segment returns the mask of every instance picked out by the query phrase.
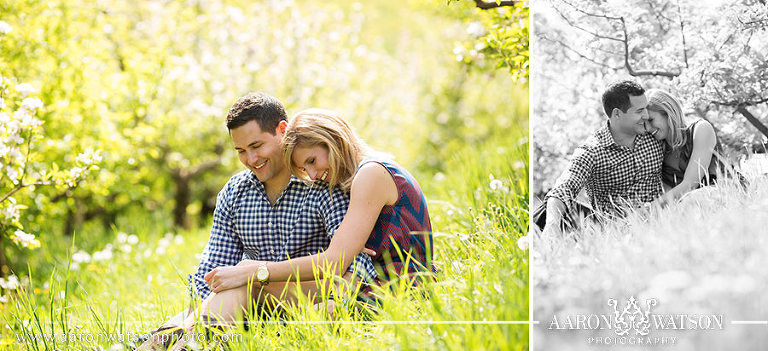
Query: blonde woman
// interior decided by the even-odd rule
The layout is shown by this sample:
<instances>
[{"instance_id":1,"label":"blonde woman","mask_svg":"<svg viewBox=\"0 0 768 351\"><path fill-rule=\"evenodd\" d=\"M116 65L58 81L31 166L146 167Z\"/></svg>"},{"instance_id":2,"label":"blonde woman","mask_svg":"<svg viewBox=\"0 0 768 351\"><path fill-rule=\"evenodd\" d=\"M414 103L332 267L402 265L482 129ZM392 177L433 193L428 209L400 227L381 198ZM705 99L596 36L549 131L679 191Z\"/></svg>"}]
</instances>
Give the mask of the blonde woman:
<instances>
[{"instance_id":1,"label":"blonde woman","mask_svg":"<svg viewBox=\"0 0 768 351\"><path fill-rule=\"evenodd\" d=\"M291 280L311 281L324 274L312 269L316 266L330 268L335 275L342 276L355 258L364 249L371 257L375 271L357 273L368 279L368 284L381 284L392 277L409 276L415 285L418 272L433 272L430 260L432 240L430 219L425 198L417 181L402 167L386 157L369 149L356 135L348 124L334 112L320 109L309 109L299 113L289 121L283 141L283 157L294 175L308 182L326 182L330 190L338 187L350 195L350 203L345 216L326 250L317 254L279 262L247 261L237 266L215 268L205 277L214 292L242 287L251 279L255 292L273 282L279 284ZM372 289L368 285L362 293L370 297Z\"/></svg>"},{"instance_id":2,"label":"blonde woman","mask_svg":"<svg viewBox=\"0 0 768 351\"><path fill-rule=\"evenodd\" d=\"M704 119L696 119L686 123L679 100L669 93L658 89L650 89L647 93L648 100L649 124L648 130L656 139L666 141L665 155L662 166L662 179L666 192L658 201L663 205L675 200L692 190L704 186L713 184L717 179L718 169L722 170L723 166L719 159L721 151L721 147L712 125Z\"/></svg>"}]
</instances>

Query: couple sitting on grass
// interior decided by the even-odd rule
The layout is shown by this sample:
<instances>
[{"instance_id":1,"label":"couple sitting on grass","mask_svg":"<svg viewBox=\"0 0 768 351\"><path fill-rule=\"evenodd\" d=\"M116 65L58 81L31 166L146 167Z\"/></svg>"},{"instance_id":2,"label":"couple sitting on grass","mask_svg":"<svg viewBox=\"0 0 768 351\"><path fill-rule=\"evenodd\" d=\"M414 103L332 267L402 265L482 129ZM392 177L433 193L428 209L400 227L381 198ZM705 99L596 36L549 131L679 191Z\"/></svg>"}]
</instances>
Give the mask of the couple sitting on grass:
<instances>
[{"instance_id":1,"label":"couple sitting on grass","mask_svg":"<svg viewBox=\"0 0 768 351\"><path fill-rule=\"evenodd\" d=\"M658 89L645 90L638 84L632 81L622 81L610 85L602 95L603 109L608 118L606 124L591 135L574 153L567 168L547 194L543 203L534 211L533 218L538 227L546 232L557 232L578 227L578 217L608 218L625 215L630 208L643 208L655 205L665 206L695 189L715 183L718 174L726 173L725 164L722 160L720 145L712 125L704 119L685 121L680 101L669 93ZM589 206L578 202L576 198L583 187L590 200Z\"/></svg>"},{"instance_id":2,"label":"couple sitting on grass","mask_svg":"<svg viewBox=\"0 0 768 351\"><path fill-rule=\"evenodd\" d=\"M352 286L350 294L365 303L376 302L375 287L384 287L387 280L400 276L416 285L420 275L432 274L431 255L431 225L425 198L417 182L407 171L383 154L376 153L365 145L342 118L328 110L312 109L300 112L288 122L282 102L266 93L250 93L237 101L230 109L227 118L227 127L239 159L247 169L231 178L218 195L210 238L203 252L197 272L189 277L192 297L202 299L199 309L193 304L183 321L172 321L159 328L140 350L166 349L185 333L191 333L196 323L211 326L234 325L257 311L246 311L252 305L258 312L277 311L281 305L295 303L301 294L314 303L322 302L325 294L342 286ZM179 341L174 348L182 349L184 343ZM154 337L163 333L177 337Z\"/></svg>"}]
</instances>

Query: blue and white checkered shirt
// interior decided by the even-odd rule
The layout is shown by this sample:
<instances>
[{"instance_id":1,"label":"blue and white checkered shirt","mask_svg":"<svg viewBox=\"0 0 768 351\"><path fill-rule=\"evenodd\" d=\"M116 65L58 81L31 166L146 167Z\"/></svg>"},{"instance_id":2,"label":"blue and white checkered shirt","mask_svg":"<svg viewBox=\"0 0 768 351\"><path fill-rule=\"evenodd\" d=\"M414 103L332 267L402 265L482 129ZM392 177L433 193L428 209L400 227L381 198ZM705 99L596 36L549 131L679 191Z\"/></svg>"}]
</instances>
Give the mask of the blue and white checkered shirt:
<instances>
[{"instance_id":1,"label":"blue and white checkered shirt","mask_svg":"<svg viewBox=\"0 0 768 351\"><path fill-rule=\"evenodd\" d=\"M245 170L231 178L218 195L210 238L201 256L201 261L195 274L189 276L191 297L197 295L204 300L211 292L203 277L214 268L221 266L232 266L245 259L268 261L277 261L315 254L326 249L332 236L338 228L347 210L349 199L338 187L331 194L326 186L318 185L308 186L293 175L289 183L274 205L270 204L263 185L250 170ZM376 272L368 255L361 253L356 257L348 271L356 271L363 279L370 280L376 276Z\"/></svg>"}]
</instances>

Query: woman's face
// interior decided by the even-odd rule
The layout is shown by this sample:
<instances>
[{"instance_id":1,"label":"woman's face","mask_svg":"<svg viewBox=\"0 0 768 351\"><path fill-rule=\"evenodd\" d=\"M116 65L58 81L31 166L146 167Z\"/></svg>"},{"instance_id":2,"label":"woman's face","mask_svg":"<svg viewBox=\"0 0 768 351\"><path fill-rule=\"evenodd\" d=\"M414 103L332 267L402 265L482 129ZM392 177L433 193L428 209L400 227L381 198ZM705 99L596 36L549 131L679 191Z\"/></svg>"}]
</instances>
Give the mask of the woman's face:
<instances>
[{"instance_id":1,"label":"woman's face","mask_svg":"<svg viewBox=\"0 0 768 351\"><path fill-rule=\"evenodd\" d=\"M667 138L669 133L668 119L665 115L658 111L653 110L649 110L649 121L650 127L648 127L648 132L658 140L663 140Z\"/></svg>"},{"instance_id":2,"label":"woman's face","mask_svg":"<svg viewBox=\"0 0 768 351\"><path fill-rule=\"evenodd\" d=\"M313 180L321 180L327 182L329 178L329 169L328 150L325 146L319 146L305 147L295 147L292 156L292 161L296 166L299 169L303 171Z\"/></svg>"}]
</instances>

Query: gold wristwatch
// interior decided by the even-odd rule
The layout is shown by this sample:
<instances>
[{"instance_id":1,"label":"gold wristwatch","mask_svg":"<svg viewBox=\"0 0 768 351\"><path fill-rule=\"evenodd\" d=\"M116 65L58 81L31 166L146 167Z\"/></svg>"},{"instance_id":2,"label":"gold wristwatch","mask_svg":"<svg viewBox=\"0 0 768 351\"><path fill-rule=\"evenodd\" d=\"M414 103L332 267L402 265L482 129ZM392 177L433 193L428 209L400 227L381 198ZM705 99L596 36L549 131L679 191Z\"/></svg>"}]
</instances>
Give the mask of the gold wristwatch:
<instances>
[{"instance_id":1,"label":"gold wristwatch","mask_svg":"<svg viewBox=\"0 0 768 351\"><path fill-rule=\"evenodd\" d=\"M261 264L257 269L256 273L256 277L259 282L262 286L264 286L268 285L269 281L269 271L266 264Z\"/></svg>"}]
</instances>

